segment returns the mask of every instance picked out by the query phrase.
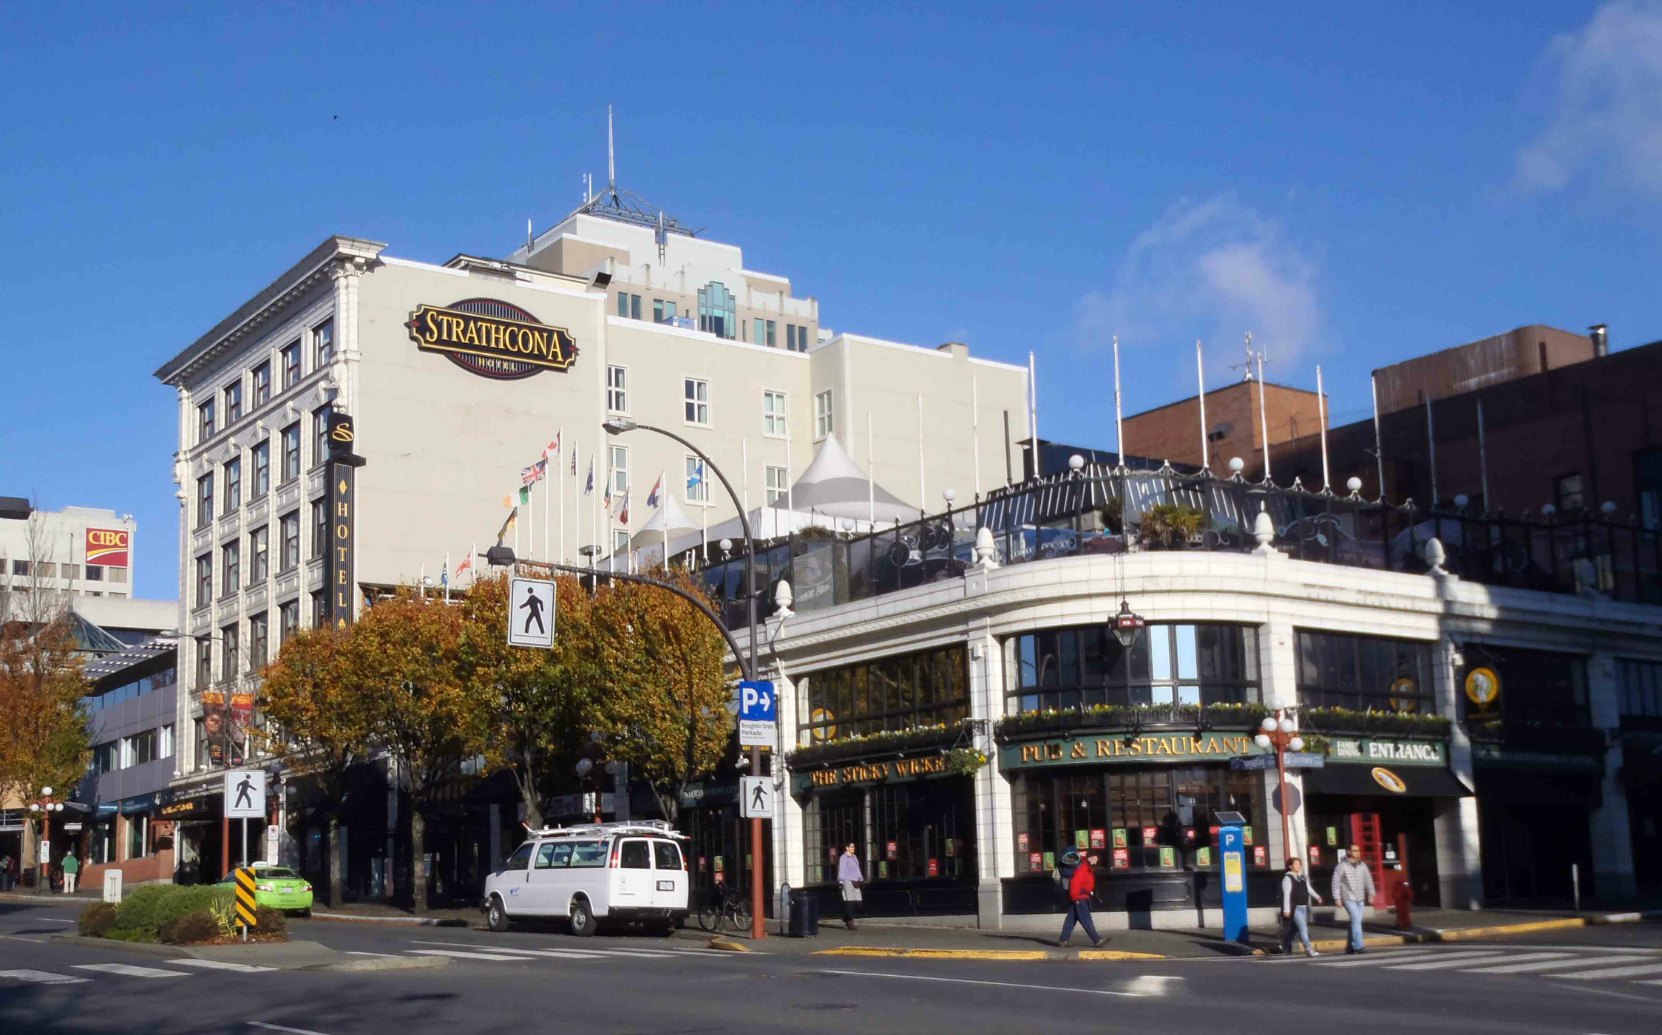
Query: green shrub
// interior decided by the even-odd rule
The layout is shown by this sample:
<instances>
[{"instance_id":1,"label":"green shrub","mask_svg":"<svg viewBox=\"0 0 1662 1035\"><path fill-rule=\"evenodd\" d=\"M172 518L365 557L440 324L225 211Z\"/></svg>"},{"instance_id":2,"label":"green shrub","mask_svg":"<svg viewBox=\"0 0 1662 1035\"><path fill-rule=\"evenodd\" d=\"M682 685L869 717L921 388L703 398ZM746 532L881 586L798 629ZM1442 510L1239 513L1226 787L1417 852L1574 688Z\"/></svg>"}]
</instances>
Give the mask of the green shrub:
<instances>
[{"instance_id":1,"label":"green shrub","mask_svg":"<svg viewBox=\"0 0 1662 1035\"><path fill-rule=\"evenodd\" d=\"M216 899L230 895L229 890L210 885L181 886L177 885L149 885L140 888L125 896L117 911L115 928L146 934L149 941L159 936L163 926L188 914L209 911Z\"/></svg>"},{"instance_id":2,"label":"green shrub","mask_svg":"<svg viewBox=\"0 0 1662 1035\"><path fill-rule=\"evenodd\" d=\"M197 911L175 918L164 923L159 933L160 940L166 944L181 945L197 944L212 941L220 936L220 926L209 911Z\"/></svg>"},{"instance_id":3,"label":"green shrub","mask_svg":"<svg viewBox=\"0 0 1662 1035\"><path fill-rule=\"evenodd\" d=\"M80 934L87 937L105 937L108 931L116 925L117 910L115 905L105 902L96 902L83 910L77 921Z\"/></svg>"},{"instance_id":4,"label":"green shrub","mask_svg":"<svg viewBox=\"0 0 1662 1035\"><path fill-rule=\"evenodd\" d=\"M269 937L286 937L286 919L284 914L280 911L263 906L258 906L255 915L256 922L255 933L262 938Z\"/></svg>"}]
</instances>

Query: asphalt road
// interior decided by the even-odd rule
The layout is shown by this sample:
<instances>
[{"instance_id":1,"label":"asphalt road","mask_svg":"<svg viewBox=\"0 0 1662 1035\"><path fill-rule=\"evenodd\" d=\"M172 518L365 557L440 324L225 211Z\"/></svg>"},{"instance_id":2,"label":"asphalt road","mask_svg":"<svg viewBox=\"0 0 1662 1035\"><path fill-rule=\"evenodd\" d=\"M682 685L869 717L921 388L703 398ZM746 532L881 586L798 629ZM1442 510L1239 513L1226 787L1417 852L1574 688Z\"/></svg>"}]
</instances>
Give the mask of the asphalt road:
<instances>
[{"instance_id":1,"label":"asphalt road","mask_svg":"<svg viewBox=\"0 0 1662 1035\"><path fill-rule=\"evenodd\" d=\"M652 1033L763 1031L862 1033L1114 1031L1214 1033L1218 1031L1477 1032L1637 1035L1662 1030L1662 925L1639 925L1554 932L1534 938L1375 950L1365 955L1154 962L1007 962L823 957L770 953L706 953L696 941L633 936L578 939L553 929L493 934L465 929L295 922L294 934L351 953L401 956L449 954L445 969L358 974L204 969L168 958L47 940L50 933L70 929L71 910L45 906L0 907L0 1032L308 1033L342 1035L575 1030Z\"/></svg>"}]
</instances>

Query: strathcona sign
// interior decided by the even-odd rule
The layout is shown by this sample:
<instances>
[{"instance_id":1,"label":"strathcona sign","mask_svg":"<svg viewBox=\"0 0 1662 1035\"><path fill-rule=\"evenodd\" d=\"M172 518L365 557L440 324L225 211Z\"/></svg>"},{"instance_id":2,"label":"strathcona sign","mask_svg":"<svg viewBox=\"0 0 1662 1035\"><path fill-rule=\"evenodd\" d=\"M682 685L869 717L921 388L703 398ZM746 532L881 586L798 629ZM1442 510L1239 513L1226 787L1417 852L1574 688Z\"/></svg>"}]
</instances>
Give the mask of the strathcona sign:
<instances>
[{"instance_id":1,"label":"strathcona sign","mask_svg":"<svg viewBox=\"0 0 1662 1035\"><path fill-rule=\"evenodd\" d=\"M496 299L476 298L455 302L447 306L419 305L406 325L414 342L423 350L442 353L455 364L472 373L499 380L515 380L530 377L546 369L565 371L572 365L578 350L568 330L539 323L532 314L517 306Z\"/></svg>"}]
</instances>

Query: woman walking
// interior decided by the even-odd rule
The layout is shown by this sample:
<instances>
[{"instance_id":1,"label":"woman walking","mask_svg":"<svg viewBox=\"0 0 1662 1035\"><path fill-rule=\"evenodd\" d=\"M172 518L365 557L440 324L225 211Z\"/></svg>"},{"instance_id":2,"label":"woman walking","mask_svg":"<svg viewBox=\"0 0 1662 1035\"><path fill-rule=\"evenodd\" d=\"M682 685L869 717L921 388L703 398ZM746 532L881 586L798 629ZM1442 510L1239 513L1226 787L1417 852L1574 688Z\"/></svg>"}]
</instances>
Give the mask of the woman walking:
<instances>
[{"instance_id":1,"label":"woman walking","mask_svg":"<svg viewBox=\"0 0 1662 1035\"><path fill-rule=\"evenodd\" d=\"M855 919L855 906L863 901L862 888L864 878L861 866L856 854L856 844L848 843L838 860L837 877L840 886L843 903L845 927L851 931L857 930Z\"/></svg>"},{"instance_id":2,"label":"woman walking","mask_svg":"<svg viewBox=\"0 0 1662 1035\"><path fill-rule=\"evenodd\" d=\"M1320 955L1313 947L1309 937L1308 926L1309 908L1312 903L1320 904L1322 900L1310 885L1303 871L1302 859L1295 857L1290 858L1281 885L1283 933L1282 938L1282 955L1290 955L1295 929L1307 957Z\"/></svg>"}]
</instances>

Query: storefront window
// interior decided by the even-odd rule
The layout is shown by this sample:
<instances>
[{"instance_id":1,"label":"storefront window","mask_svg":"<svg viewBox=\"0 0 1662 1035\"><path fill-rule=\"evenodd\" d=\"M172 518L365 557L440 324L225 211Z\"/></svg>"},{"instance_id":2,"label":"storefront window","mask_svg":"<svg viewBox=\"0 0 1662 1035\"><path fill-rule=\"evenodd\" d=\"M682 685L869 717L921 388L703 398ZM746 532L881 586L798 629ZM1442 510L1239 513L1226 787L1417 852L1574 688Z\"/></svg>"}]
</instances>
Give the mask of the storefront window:
<instances>
[{"instance_id":1,"label":"storefront window","mask_svg":"<svg viewBox=\"0 0 1662 1035\"><path fill-rule=\"evenodd\" d=\"M1474 726L1497 722L1513 725L1550 727L1559 726L1585 727L1590 724L1584 656L1468 643L1464 648L1468 667L1462 675L1462 682L1476 667L1488 668L1498 676L1498 686L1492 700L1479 704L1464 692L1460 695L1468 724Z\"/></svg>"},{"instance_id":2,"label":"storefront window","mask_svg":"<svg viewBox=\"0 0 1662 1035\"><path fill-rule=\"evenodd\" d=\"M975 877L973 790L965 778L894 783L816 794L808 806L804 837L811 879L834 884L839 856L844 846L853 842L868 882L948 880L971 880Z\"/></svg>"},{"instance_id":3,"label":"storefront window","mask_svg":"<svg viewBox=\"0 0 1662 1035\"><path fill-rule=\"evenodd\" d=\"M868 876L874 876L876 870L869 866L870 852L865 833L863 792L855 790L816 794L809 802L805 822L805 847L810 879L825 883L835 883L838 859L844 847L851 843L857 845L857 855Z\"/></svg>"},{"instance_id":4,"label":"storefront window","mask_svg":"<svg viewBox=\"0 0 1662 1035\"><path fill-rule=\"evenodd\" d=\"M1013 694L1017 711L1069 709L1102 705L1139 706L1252 702L1259 698L1255 629L1242 625L1149 625L1129 649L1123 649L1107 627L1098 625L1038 631L1013 638Z\"/></svg>"},{"instance_id":5,"label":"storefront window","mask_svg":"<svg viewBox=\"0 0 1662 1035\"><path fill-rule=\"evenodd\" d=\"M798 724L813 743L885 731L905 730L957 721L968 717L968 675L966 653L961 644L817 673L803 677L798 688L806 709Z\"/></svg>"},{"instance_id":6,"label":"storefront window","mask_svg":"<svg viewBox=\"0 0 1662 1035\"><path fill-rule=\"evenodd\" d=\"M1105 865L1113 871L1204 869L1218 864L1216 811L1235 810L1248 817L1249 865L1267 866L1269 861L1264 839L1264 804L1252 774L1209 767L1151 770L1130 768L1089 773L1023 773L1013 781L1017 874L1049 873L1061 852L1071 848L1100 851Z\"/></svg>"},{"instance_id":7,"label":"storefront window","mask_svg":"<svg viewBox=\"0 0 1662 1035\"><path fill-rule=\"evenodd\" d=\"M88 862L97 864L115 862L115 854L114 819L109 819L92 824L89 829L88 842Z\"/></svg>"},{"instance_id":8,"label":"storefront window","mask_svg":"<svg viewBox=\"0 0 1662 1035\"><path fill-rule=\"evenodd\" d=\"M1435 713L1435 706L1429 675L1431 643L1350 635L1297 629L1298 660L1297 687L1301 705L1410 713Z\"/></svg>"},{"instance_id":9,"label":"storefront window","mask_svg":"<svg viewBox=\"0 0 1662 1035\"><path fill-rule=\"evenodd\" d=\"M141 858L148 854L148 819L144 816L127 817L126 825L127 831L127 851L126 858L131 859Z\"/></svg>"}]
</instances>

